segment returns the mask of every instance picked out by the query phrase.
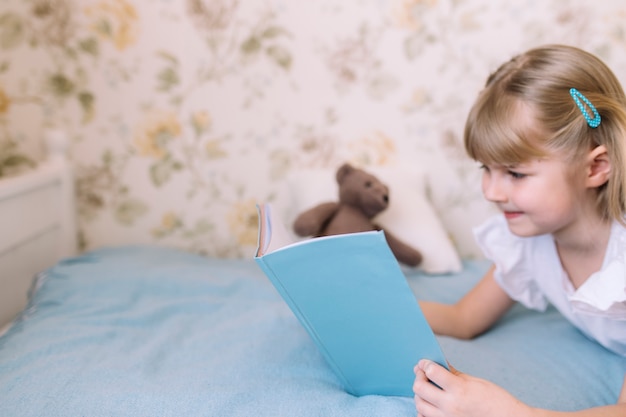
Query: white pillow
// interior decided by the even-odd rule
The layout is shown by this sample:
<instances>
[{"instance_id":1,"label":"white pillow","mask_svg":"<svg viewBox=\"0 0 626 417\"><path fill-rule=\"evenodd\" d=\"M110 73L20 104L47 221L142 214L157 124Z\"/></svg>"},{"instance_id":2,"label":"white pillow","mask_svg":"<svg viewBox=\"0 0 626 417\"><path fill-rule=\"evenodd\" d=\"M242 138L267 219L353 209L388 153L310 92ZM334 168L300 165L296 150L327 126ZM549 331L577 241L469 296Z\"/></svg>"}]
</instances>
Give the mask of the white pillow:
<instances>
[{"instance_id":1,"label":"white pillow","mask_svg":"<svg viewBox=\"0 0 626 417\"><path fill-rule=\"evenodd\" d=\"M428 274L440 274L460 271L462 267L461 259L425 194L424 174L413 169L383 166L384 167L365 167L366 171L376 176L389 187L390 201L389 207L375 218L373 221L400 239L422 252L423 260L419 268ZM300 213L322 202L338 200L338 186L335 179L336 169L308 169L295 172L289 179L289 187L292 199L292 211L294 219Z\"/></svg>"}]
</instances>

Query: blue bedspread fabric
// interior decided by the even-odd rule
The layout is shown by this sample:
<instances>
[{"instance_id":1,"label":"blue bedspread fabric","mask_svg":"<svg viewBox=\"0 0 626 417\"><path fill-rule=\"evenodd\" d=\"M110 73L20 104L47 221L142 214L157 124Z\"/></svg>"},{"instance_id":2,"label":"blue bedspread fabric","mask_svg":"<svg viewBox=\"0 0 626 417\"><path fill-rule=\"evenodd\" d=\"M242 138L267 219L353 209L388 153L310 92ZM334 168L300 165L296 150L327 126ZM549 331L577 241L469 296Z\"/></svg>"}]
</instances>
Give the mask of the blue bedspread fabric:
<instances>
[{"instance_id":1,"label":"blue bedspread fabric","mask_svg":"<svg viewBox=\"0 0 626 417\"><path fill-rule=\"evenodd\" d=\"M411 398L373 396L355 397L345 393L314 344L253 260L217 260L159 247L133 246L98 250L64 261L44 273L23 317L0 339L0 416L415 416L415 410ZM495 328L472 342L440 337L441 346L452 366L499 383L525 402L538 406L567 410L615 402L626 367L626 359L614 355L583 336L552 309L545 313L530 312L517 305ZM417 298L453 301L463 295L482 275L489 265L483 261L465 261L462 273L429 277L414 270L404 270Z\"/></svg>"}]
</instances>

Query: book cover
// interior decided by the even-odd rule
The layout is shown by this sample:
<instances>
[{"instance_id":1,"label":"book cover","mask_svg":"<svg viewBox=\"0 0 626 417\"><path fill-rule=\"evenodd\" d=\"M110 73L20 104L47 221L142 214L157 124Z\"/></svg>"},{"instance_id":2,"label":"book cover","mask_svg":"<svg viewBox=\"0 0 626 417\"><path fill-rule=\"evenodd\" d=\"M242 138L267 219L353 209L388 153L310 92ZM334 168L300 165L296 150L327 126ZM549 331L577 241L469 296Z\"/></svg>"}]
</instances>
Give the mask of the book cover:
<instances>
[{"instance_id":1,"label":"book cover","mask_svg":"<svg viewBox=\"0 0 626 417\"><path fill-rule=\"evenodd\" d=\"M347 392L357 396L370 395L413 396L412 387L414 379L413 367L421 358L428 358L447 367L447 363L438 343L417 302L396 259L388 246L382 231L363 232L315 238L292 243L289 234L281 223L273 219L270 204L258 205L259 219L259 242L255 260L264 272L311 337Z\"/></svg>"}]
</instances>

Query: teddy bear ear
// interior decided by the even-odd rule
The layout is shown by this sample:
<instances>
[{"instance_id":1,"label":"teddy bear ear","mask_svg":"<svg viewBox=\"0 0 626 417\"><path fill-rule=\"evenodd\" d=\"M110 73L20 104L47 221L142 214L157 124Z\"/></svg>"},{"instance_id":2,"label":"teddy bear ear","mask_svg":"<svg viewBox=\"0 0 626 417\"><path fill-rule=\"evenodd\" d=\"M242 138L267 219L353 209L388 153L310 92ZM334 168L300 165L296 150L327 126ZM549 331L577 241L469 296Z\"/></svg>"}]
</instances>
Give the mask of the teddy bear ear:
<instances>
[{"instance_id":1,"label":"teddy bear ear","mask_svg":"<svg viewBox=\"0 0 626 417\"><path fill-rule=\"evenodd\" d=\"M348 174L354 170L354 166L353 168L349 163L344 163L338 170L336 174L336 182L341 183L347 174Z\"/></svg>"}]
</instances>

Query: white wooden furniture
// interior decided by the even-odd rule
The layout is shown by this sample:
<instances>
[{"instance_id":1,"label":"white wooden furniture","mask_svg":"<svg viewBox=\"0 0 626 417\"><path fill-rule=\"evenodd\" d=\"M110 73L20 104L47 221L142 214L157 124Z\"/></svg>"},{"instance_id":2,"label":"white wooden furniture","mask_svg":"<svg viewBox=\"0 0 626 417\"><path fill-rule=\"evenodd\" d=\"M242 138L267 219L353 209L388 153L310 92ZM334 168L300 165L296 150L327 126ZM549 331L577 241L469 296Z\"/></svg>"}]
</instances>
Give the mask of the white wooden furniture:
<instances>
[{"instance_id":1,"label":"white wooden furniture","mask_svg":"<svg viewBox=\"0 0 626 417\"><path fill-rule=\"evenodd\" d=\"M26 304L28 291L35 275L61 258L74 255L77 250L76 225L73 176L66 155L68 140L62 132L55 130L45 131L44 138L48 151L47 159L34 169L15 177L0 178L0 329L5 329Z\"/></svg>"}]
</instances>

